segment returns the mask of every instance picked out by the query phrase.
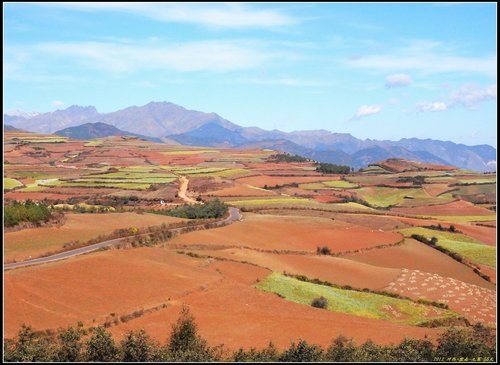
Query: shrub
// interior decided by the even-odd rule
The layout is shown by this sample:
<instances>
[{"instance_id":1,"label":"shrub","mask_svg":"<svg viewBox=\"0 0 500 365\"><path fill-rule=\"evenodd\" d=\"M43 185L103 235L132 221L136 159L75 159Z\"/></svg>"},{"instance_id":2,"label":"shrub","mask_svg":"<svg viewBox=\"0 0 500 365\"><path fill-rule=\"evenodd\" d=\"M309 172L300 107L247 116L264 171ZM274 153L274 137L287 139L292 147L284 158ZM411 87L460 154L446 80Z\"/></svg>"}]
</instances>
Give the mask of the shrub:
<instances>
[{"instance_id":1,"label":"shrub","mask_svg":"<svg viewBox=\"0 0 500 365\"><path fill-rule=\"evenodd\" d=\"M322 357L323 351L320 347L316 345L312 345L308 344L305 340L301 340L296 344L292 342L292 343L289 349L285 350L281 356L280 355L279 361L284 362L315 362L320 361Z\"/></svg>"},{"instance_id":2,"label":"shrub","mask_svg":"<svg viewBox=\"0 0 500 365\"><path fill-rule=\"evenodd\" d=\"M316 253L319 255L330 255L331 253L331 249L329 247L325 246L321 247L317 247Z\"/></svg>"},{"instance_id":3,"label":"shrub","mask_svg":"<svg viewBox=\"0 0 500 365\"><path fill-rule=\"evenodd\" d=\"M312 303L311 301L311 306L318 308L326 309L328 305L328 300L322 296L321 297L313 299Z\"/></svg>"}]
</instances>

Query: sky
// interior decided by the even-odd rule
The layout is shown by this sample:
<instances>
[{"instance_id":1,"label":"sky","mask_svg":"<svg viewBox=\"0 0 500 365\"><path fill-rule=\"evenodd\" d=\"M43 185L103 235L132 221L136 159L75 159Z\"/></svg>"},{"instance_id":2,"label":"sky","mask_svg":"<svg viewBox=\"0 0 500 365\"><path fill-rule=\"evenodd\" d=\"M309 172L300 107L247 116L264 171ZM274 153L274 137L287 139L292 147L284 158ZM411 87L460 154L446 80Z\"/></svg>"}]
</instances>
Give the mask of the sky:
<instances>
[{"instance_id":1,"label":"sky","mask_svg":"<svg viewBox=\"0 0 500 365\"><path fill-rule=\"evenodd\" d=\"M168 101L189 109L216 113L235 124L287 131L324 129L332 132L349 133L358 138L398 140L411 137L447 140L468 145L487 144L496 147L497 98L496 3L184 3L3 3L3 27L3 111L49 112L75 105L94 105L100 113L111 112L134 105L141 106L153 101Z\"/></svg>"}]
</instances>

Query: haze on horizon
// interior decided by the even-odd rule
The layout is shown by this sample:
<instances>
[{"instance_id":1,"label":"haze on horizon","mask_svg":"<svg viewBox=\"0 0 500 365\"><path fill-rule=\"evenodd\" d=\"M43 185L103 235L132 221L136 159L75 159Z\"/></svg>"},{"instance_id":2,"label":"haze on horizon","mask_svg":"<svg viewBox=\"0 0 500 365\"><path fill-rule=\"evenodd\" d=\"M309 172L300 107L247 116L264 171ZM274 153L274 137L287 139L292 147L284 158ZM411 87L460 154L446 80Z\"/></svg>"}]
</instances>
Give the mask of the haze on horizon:
<instances>
[{"instance_id":1,"label":"haze on horizon","mask_svg":"<svg viewBox=\"0 0 500 365\"><path fill-rule=\"evenodd\" d=\"M74 105L93 105L101 112L111 112L134 105L143 105L153 101L169 101L189 109L216 113L237 124L285 131L321 129L352 135L364 139L433 138L471 145L488 144L496 148L497 97L496 92L497 63L496 48L496 3L399 3L395 4L327 3L148 3L3 3L4 51L3 111L15 110L46 112Z\"/></svg>"}]
</instances>

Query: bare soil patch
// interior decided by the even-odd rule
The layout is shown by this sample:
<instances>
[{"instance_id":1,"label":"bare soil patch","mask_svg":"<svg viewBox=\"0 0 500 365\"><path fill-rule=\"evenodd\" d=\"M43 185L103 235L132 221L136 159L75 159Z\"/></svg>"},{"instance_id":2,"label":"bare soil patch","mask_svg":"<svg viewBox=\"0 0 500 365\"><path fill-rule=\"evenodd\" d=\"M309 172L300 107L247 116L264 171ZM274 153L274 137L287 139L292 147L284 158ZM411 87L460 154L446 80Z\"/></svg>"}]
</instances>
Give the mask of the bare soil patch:
<instances>
[{"instance_id":1,"label":"bare soil patch","mask_svg":"<svg viewBox=\"0 0 500 365\"><path fill-rule=\"evenodd\" d=\"M359 250L385 244L393 244L403 239L400 234L392 232L384 232L350 224L333 221L329 219L308 217L280 216L245 213L242 221L225 227L203 231L192 232L175 238L170 242L174 244L220 244L238 246L245 246L267 250L283 250L315 252L318 246L329 246L332 252L341 252Z\"/></svg>"},{"instance_id":2,"label":"bare soil patch","mask_svg":"<svg viewBox=\"0 0 500 365\"><path fill-rule=\"evenodd\" d=\"M405 239L405 243L401 245L344 256L345 258L356 261L376 266L404 269L417 270L442 276L454 278L463 282L476 285L488 289L493 289L496 287L491 283L489 283L474 273L471 269L464 265L459 263L448 256L420 242L410 239Z\"/></svg>"}]
</instances>

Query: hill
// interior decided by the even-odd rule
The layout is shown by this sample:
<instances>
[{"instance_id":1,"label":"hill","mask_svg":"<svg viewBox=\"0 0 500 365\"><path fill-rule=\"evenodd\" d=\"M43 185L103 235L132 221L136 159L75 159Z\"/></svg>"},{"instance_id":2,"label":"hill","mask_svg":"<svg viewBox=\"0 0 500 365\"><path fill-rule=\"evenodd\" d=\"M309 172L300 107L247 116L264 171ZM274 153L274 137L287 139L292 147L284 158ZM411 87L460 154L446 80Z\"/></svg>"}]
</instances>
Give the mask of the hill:
<instances>
[{"instance_id":1,"label":"hill","mask_svg":"<svg viewBox=\"0 0 500 365\"><path fill-rule=\"evenodd\" d=\"M49 113L39 114L18 112L13 115L4 115L4 121L17 128L42 133L51 133L67 128L89 123L106 123L130 134L142 135L162 140L171 144L179 143L187 145L242 148L254 145L290 153L299 153L309 158L324 162L347 164L357 169L382 159L393 158L401 158L428 163L456 166L461 168L483 172L488 171L496 171L496 149L487 145L468 146L452 142L428 139L407 138L397 141L383 140L359 139L347 133L336 133L324 130L317 130L286 132L275 130L269 131L255 127L242 127L227 120L215 113L206 113L187 109L169 102L152 102L142 106L133 106L114 112L101 114L92 106L85 107L75 106Z\"/></svg>"},{"instance_id":2,"label":"hill","mask_svg":"<svg viewBox=\"0 0 500 365\"><path fill-rule=\"evenodd\" d=\"M55 132L54 134L71 138L83 140L90 139L100 138L112 136L132 136L156 142L162 142L159 138L150 137L137 134L121 130L111 125L104 123L99 122L95 123L86 123L78 126L66 128Z\"/></svg>"}]
</instances>

